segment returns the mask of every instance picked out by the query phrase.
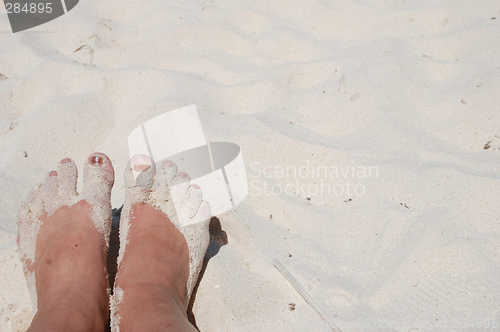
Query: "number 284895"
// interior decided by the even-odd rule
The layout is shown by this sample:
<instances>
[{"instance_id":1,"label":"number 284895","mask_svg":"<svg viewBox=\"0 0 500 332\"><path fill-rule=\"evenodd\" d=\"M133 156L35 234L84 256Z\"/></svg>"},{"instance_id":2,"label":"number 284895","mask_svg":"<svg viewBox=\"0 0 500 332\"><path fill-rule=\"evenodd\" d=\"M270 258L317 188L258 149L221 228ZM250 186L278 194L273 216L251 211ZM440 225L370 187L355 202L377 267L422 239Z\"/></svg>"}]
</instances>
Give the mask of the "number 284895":
<instances>
[{"instance_id":1,"label":"number 284895","mask_svg":"<svg viewBox=\"0 0 500 332\"><path fill-rule=\"evenodd\" d=\"M50 14L52 11L52 6L51 8L52 3L26 3L23 5L19 3L6 3L6 9L8 14L13 14L11 13L17 14L22 12L25 13L29 13L33 14L38 13L46 13Z\"/></svg>"}]
</instances>

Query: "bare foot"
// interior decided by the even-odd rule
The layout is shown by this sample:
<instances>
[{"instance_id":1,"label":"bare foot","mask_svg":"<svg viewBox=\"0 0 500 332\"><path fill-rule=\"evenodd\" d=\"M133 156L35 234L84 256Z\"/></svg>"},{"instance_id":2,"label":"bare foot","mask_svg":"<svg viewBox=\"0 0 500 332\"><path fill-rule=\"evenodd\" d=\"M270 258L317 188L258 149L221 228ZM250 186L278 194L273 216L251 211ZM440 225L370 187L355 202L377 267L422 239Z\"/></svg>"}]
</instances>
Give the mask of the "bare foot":
<instances>
[{"instance_id":1,"label":"bare foot","mask_svg":"<svg viewBox=\"0 0 500 332\"><path fill-rule=\"evenodd\" d=\"M18 244L26 275L35 314L29 331L104 331L109 316L108 293L109 289L106 268L106 257L110 227L111 211L110 194L114 179L114 170L108 157L101 153L94 153L89 157L84 170L85 187L81 195L76 192L77 170L73 160L66 158L59 163L56 171L51 171L42 184L30 193L18 215Z\"/></svg>"},{"instance_id":2,"label":"bare foot","mask_svg":"<svg viewBox=\"0 0 500 332\"><path fill-rule=\"evenodd\" d=\"M208 227L211 215L208 203L203 201L201 189L196 184L190 185L189 175L177 172L177 166L169 161L163 162L156 173L156 167L147 156L139 155L132 158L125 175L127 194L120 224L120 252L118 260L118 269L111 309L112 331L197 331L187 320L186 307L200 271L209 241ZM143 172L134 180L132 170Z\"/></svg>"}]
</instances>

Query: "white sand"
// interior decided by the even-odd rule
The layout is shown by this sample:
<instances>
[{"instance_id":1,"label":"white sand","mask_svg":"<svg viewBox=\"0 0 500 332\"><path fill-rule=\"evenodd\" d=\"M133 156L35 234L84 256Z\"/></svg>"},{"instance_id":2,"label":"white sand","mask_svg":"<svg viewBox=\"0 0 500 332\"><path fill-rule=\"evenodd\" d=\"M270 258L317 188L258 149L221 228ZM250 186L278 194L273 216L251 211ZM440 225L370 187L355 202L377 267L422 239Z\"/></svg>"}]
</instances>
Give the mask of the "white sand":
<instances>
[{"instance_id":1,"label":"white sand","mask_svg":"<svg viewBox=\"0 0 500 332\"><path fill-rule=\"evenodd\" d=\"M109 154L117 173L112 199L113 207L121 206L124 196L122 173L127 162L127 137L130 131L150 118L182 106L196 104L209 141L230 141L241 146L249 175L250 193L246 200L234 210L218 217L230 241L209 261L193 309L200 331L330 331L326 325L271 264L277 257L332 318L339 320L343 331L380 331L373 322L411 324L428 321L431 328L392 328L387 331L452 331L465 318L461 331L488 331L468 325L500 317L500 110L500 7L497 1L347 1L281 0L248 2L224 1L107 1L83 0L67 15L26 32L11 34L4 8L0 16L0 73L8 78L0 81L0 149L2 157L0 168L0 331L23 331L31 320L30 302L16 248L16 213L28 192L64 157L72 157L81 171L84 160L94 150ZM355 177L350 174L316 174L319 166L356 167ZM326 186L347 190L347 180L363 195L328 194ZM274 185L275 193L286 186L291 195L263 194L264 184ZM379 171L362 179L357 172L371 165ZM293 168L307 165L302 174L293 175ZM92 67L88 47L73 53L84 44L93 49ZM359 319L359 327L345 325ZM323 182L323 194L314 191ZM271 179L259 174L266 168ZM279 172L288 166L288 177ZM490 141L491 149L482 149Z\"/></svg>"}]
</instances>

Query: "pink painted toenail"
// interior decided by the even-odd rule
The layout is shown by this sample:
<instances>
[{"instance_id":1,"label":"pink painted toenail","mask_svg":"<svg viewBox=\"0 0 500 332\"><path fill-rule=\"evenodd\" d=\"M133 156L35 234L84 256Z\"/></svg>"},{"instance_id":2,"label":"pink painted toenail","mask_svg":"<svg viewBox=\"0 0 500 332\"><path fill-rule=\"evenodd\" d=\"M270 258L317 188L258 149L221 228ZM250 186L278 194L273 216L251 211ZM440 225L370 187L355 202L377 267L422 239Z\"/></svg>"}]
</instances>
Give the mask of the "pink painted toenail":
<instances>
[{"instance_id":1,"label":"pink painted toenail","mask_svg":"<svg viewBox=\"0 0 500 332\"><path fill-rule=\"evenodd\" d=\"M104 161L105 160L101 157L97 156L91 156L88 161L90 165L95 166L102 166Z\"/></svg>"},{"instance_id":2,"label":"pink painted toenail","mask_svg":"<svg viewBox=\"0 0 500 332\"><path fill-rule=\"evenodd\" d=\"M63 164L67 164L71 162L71 159L67 158L65 158L60 162Z\"/></svg>"},{"instance_id":3,"label":"pink painted toenail","mask_svg":"<svg viewBox=\"0 0 500 332\"><path fill-rule=\"evenodd\" d=\"M134 170L138 172L142 172L146 171L151 167L152 163L151 159L149 156L145 155L140 155L140 154L132 157L130 161L132 166Z\"/></svg>"},{"instance_id":4,"label":"pink painted toenail","mask_svg":"<svg viewBox=\"0 0 500 332\"><path fill-rule=\"evenodd\" d=\"M168 167L173 167L174 164L170 161L168 160L164 162L164 166L165 165Z\"/></svg>"},{"instance_id":5,"label":"pink painted toenail","mask_svg":"<svg viewBox=\"0 0 500 332\"><path fill-rule=\"evenodd\" d=\"M151 167L148 165L136 165L135 167L134 165L134 170L138 172L143 172L149 169Z\"/></svg>"},{"instance_id":6,"label":"pink painted toenail","mask_svg":"<svg viewBox=\"0 0 500 332\"><path fill-rule=\"evenodd\" d=\"M56 171L51 171L49 174L49 176L53 177L58 175Z\"/></svg>"},{"instance_id":7,"label":"pink painted toenail","mask_svg":"<svg viewBox=\"0 0 500 332\"><path fill-rule=\"evenodd\" d=\"M200 188L197 184L193 184L192 187L195 189L200 189Z\"/></svg>"},{"instance_id":8,"label":"pink painted toenail","mask_svg":"<svg viewBox=\"0 0 500 332\"><path fill-rule=\"evenodd\" d=\"M187 179L187 174L182 172L180 173L179 174L180 177L185 179L186 177Z\"/></svg>"}]
</instances>

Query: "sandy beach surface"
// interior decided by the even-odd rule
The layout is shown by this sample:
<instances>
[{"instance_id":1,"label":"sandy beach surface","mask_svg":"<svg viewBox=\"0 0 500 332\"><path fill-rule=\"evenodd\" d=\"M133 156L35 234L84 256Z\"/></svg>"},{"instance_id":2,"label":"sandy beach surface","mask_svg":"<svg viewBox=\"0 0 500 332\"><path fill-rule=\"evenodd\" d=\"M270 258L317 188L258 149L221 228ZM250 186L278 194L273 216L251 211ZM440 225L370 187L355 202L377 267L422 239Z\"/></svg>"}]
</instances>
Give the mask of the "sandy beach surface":
<instances>
[{"instance_id":1,"label":"sandy beach surface","mask_svg":"<svg viewBox=\"0 0 500 332\"><path fill-rule=\"evenodd\" d=\"M125 197L123 174L128 159L127 134L143 122L177 108L195 103L208 141L234 142L241 147L247 170L249 194L243 203L218 217L222 228L213 238L211 256L197 292L193 311L199 331L332 331L272 264L277 258L343 331L500 331L500 3L496 1L351 0L195 1L134 0L112 1L82 0L72 11L54 21L13 35L4 7L0 6L0 321L0 331L25 331L33 315L16 243L16 214L29 191L63 158L72 157L81 171L87 155L97 150L111 157L117 174L112 199L113 208L120 208Z\"/></svg>"}]
</instances>

